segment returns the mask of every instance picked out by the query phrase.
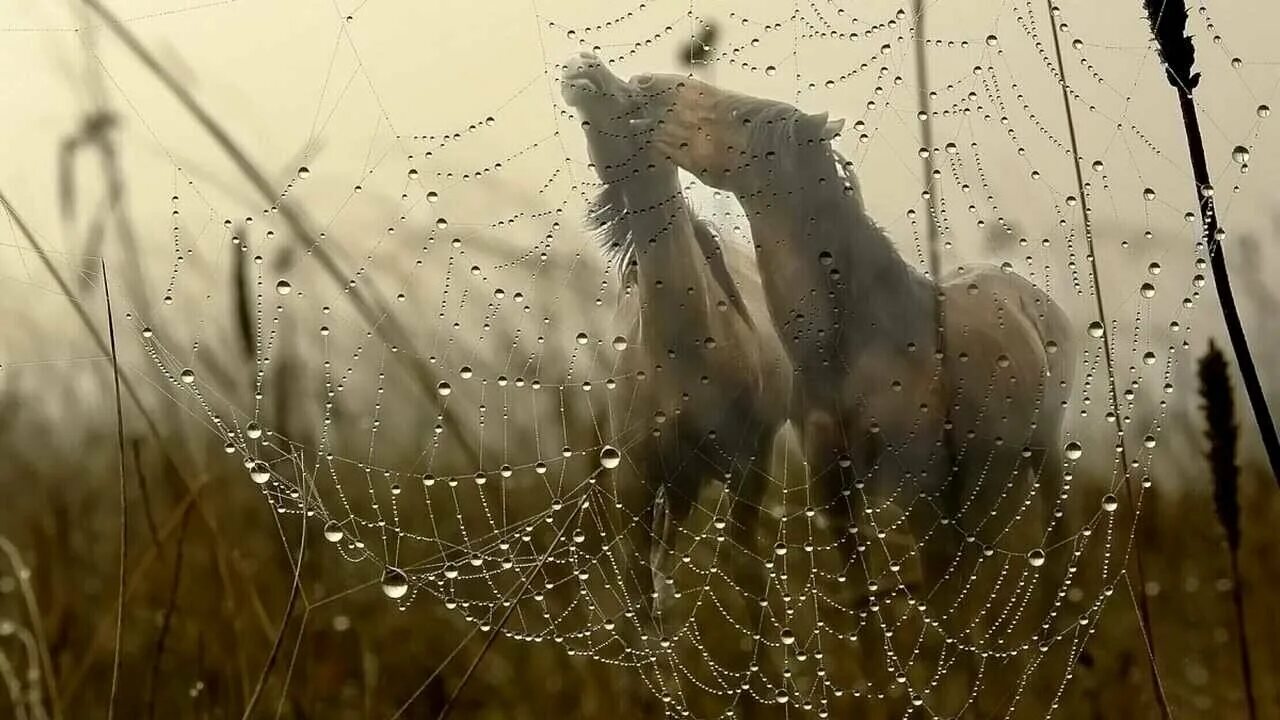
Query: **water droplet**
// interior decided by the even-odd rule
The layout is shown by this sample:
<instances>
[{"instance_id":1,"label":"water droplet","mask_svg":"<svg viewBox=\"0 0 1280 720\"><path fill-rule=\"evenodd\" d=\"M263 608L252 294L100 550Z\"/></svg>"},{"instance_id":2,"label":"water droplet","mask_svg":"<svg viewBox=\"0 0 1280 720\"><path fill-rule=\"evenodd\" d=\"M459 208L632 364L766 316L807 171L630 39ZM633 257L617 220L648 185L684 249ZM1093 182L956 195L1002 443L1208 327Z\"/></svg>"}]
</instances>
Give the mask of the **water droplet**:
<instances>
[{"instance_id":1,"label":"water droplet","mask_svg":"<svg viewBox=\"0 0 1280 720\"><path fill-rule=\"evenodd\" d=\"M782 556L787 554L788 550L787 545L783 542L777 542L773 547L775 555Z\"/></svg>"},{"instance_id":2,"label":"water droplet","mask_svg":"<svg viewBox=\"0 0 1280 720\"><path fill-rule=\"evenodd\" d=\"M310 169L306 166L300 166L297 170L297 177L300 179L305 179L309 177L311 173Z\"/></svg>"},{"instance_id":3,"label":"water droplet","mask_svg":"<svg viewBox=\"0 0 1280 720\"><path fill-rule=\"evenodd\" d=\"M280 279L276 284L275 289L278 295L287 295L291 293L293 288L290 282L285 279Z\"/></svg>"},{"instance_id":4,"label":"water droplet","mask_svg":"<svg viewBox=\"0 0 1280 720\"><path fill-rule=\"evenodd\" d=\"M780 633L780 640L785 645L790 645L794 643L796 639L794 631L789 628L783 628Z\"/></svg>"},{"instance_id":5,"label":"water droplet","mask_svg":"<svg viewBox=\"0 0 1280 720\"><path fill-rule=\"evenodd\" d=\"M260 438L263 433L261 426L255 422L249 422L245 428L245 433L249 438L254 439Z\"/></svg>"},{"instance_id":6,"label":"water droplet","mask_svg":"<svg viewBox=\"0 0 1280 720\"><path fill-rule=\"evenodd\" d=\"M410 180L414 180L418 179L419 175L419 171L415 168L409 168L407 175Z\"/></svg>"},{"instance_id":7,"label":"water droplet","mask_svg":"<svg viewBox=\"0 0 1280 720\"><path fill-rule=\"evenodd\" d=\"M1157 196L1156 191L1152 188L1148 187L1143 190L1143 198L1147 201L1154 201Z\"/></svg>"},{"instance_id":8,"label":"water droplet","mask_svg":"<svg viewBox=\"0 0 1280 720\"><path fill-rule=\"evenodd\" d=\"M589 338L588 334L584 332L581 332L576 335L575 340L578 345L585 345L589 342Z\"/></svg>"},{"instance_id":9,"label":"water droplet","mask_svg":"<svg viewBox=\"0 0 1280 720\"><path fill-rule=\"evenodd\" d=\"M452 391L451 385L445 381L440 381L437 385L437 391L438 395L442 396L448 396Z\"/></svg>"},{"instance_id":10,"label":"water droplet","mask_svg":"<svg viewBox=\"0 0 1280 720\"><path fill-rule=\"evenodd\" d=\"M765 74L768 76L772 76L776 75L777 71L776 66L770 65L765 68Z\"/></svg>"},{"instance_id":11,"label":"water droplet","mask_svg":"<svg viewBox=\"0 0 1280 720\"><path fill-rule=\"evenodd\" d=\"M335 521L330 520L324 525L323 533L326 540L333 543L337 543L344 537L344 533L340 525Z\"/></svg>"},{"instance_id":12,"label":"water droplet","mask_svg":"<svg viewBox=\"0 0 1280 720\"><path fill-rule=\"evenodd\" d=\"M400 569L388 566L385 571L381 581L382 592L389 598L394 599L399 599L407 594L409 587L409 583L407 575Z\"/></svg>"},{"instance_id":13,"label":"water droplet","mask_svg":"<svg viewBox=\"0 0 1280 720\"><path fill-rule=\"evenodd\" d=\"M621 455L618 449L610 445L605 445L600 452L599 461L601 466L606 469L613 469L618 467L621 462Z\"/></svg>"},{"instance_id":14,"label":"water droplet","mask_svg":"<svg viewBox=\"0 0 1280 720\"><path fill-rule=\"evenodd\" d=\"M628 346L628 339L620 334L613 339L612 344L613 349L617 351L624 351Z\"/></svg>"},{"instance_id":15,"label":"water droplet","mask_svg":"<svg viewBox=\"0 0 1280 720\"><path fill-rule=\"evenodd\" d=\"M1265 104L1261 104L1256 108L1256 113L1259 118L1266 118L1271 114L1271 110L1269 106Z\"/></svg>"},{"instance_id":16,"label":"water droplet","mask_svg":"<svg viewBox=\"0 0 1280 720\"><path fill-rule=\"evenodd\" d=\"M271 475L269 466L264 462L259 460L252 463L250 470L250 476L253 481L258 484L264 484L269 481Z\"/></svg>"},{"instance_id":17,"label":"water droplet","mask_svg":"<svg viewBox=\"0 0 1280 720\"><path fill-rule=\"evenodd\" d=\"M1248 148L1242 145L1237 145L1232 151L1232 160L1238 164L1244 164L1248 162L1250 158L1250 152Z\"/></svg>"},{"instance_id":18,"label":"water droplet","mask_svg":"<svg viewBox=\"0 0 1280 720\"><path fill-rule=\"evenodd\" d=\"M1101 507L1107 512L1115 512L1119 506L1118 498L1113 494L1109 493L1103 497L1101 503Z\"/></svg>"},{"instance_id":19,"label":"water droplet","mask_svg":"<svg viewBox=\"0 0 1280 720\"><path fill-rule=\"evenodd\" d=\"M994 34L989 34L985 39L986 44L991 47L996 47L999 43L998 37Z\"/></svg>"},{"instance_id":20,"label":"water droplet","mask_svg":"<svg viewBox=\"0 0 1280 720\"><path fill-rule=\"evenodd\" d=\"M184 368L179 375L181 382L188 384L194 383L196 376L195 371L189 368Z\"/></svg>"},{"instance_id":21,"label":"water droplet","mask_svg":"<svg viewBox=\"0 0 1280 720\"><path fill-rule=\"evenodd\" d=\"M1151 282L1144 282L1140 287L1140 294L1146 298L1152 298L1156 293L1156 288Z\"/></svg>"},{"instance_id":22,"label":"water droplet","mask_svg":"<svg viewBox=\"0 0 1280 720\"><path fill-rule=\"evenodd\" d=\"M1046 558L1044 551L1038 548L1030 551L1027 555L1027 562L1033 567L1039 567L1044 565Z\"/></svg>"},{"instance_id":23,"label":"water droplet","mask_svg":"<svg viewBox=\"0 0 1280 720\"><path fill-rule=\"evenodd\" d=\"M1083 453L1082 445L1078 442L1074 441L1069 441L1064 448L1064 453L1067 458L1071 460L1077 460L1081 458Z\"/></svg>"},{"instance_id":24,"label":"water droplet","mask_svg":"<svg viewBox=\"0 0 1280 720\"><path fill-rule=\"evenodd\" d=\"M1104 325L1099 321L1096 320L1089 323L1087 331L1090 336L1094 338L1102 338L1104 334Z\"/></svg>"}]
</instances>

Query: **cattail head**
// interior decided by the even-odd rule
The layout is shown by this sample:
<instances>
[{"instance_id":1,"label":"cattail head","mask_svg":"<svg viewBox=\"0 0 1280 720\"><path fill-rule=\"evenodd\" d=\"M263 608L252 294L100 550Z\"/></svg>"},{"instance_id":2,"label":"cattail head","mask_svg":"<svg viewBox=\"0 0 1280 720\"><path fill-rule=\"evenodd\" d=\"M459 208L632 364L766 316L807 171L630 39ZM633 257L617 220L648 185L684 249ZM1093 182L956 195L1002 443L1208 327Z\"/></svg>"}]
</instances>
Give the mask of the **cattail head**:
<instances>
[{"instance_id":1,"label":"cattail head","mask_svg":"<svg viewBox=\"0 0 1280 720\"><path fill-rule=\"evenodd\" d=\"M1169 83L1177 89L1188 94L1198 86L1199 73L1193 73L1195 58L1195 49L1193 40L1186 32L1188 13L1185 0L1144 0L1147 19L1165 65Z\"/></svg>"},{"instance_id":2,"label":"cattail head","mask_svg":"<svg viewBox=\"0 0 1280 720\"><path fill-rule=\"evenodd\" d=\"M1240 542L1240 512L1238 494L1239 470L1236 463L1236 448L1238 432L1234 415L1234 403L1226 359L1218 348L1211 341L1209 349L1199 364L1200 391L1207 425L1206 436L1209 442L1208 458L1212 474L1215 508L1220 522L1225 532L1229 546L1233 552L1238 549Z\"/></svg>"}]
</instances>

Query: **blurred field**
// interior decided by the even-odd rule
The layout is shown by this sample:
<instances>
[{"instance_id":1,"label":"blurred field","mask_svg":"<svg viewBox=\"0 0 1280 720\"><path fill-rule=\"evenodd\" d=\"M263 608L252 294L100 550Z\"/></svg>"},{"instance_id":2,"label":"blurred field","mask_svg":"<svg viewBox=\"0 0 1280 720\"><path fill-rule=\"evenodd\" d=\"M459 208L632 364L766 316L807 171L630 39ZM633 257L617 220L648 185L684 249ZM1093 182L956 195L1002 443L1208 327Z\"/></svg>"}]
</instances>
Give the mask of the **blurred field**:
<instances>
[{"instance_id":1,"label":"blurred field","mask_svg":"<svg viewBox=\"0 0 1280 720\"><path fill-rule=\"evenodd\" d=\"M296 546L295 516L277 516L206 432L172 416L164 437L131 436L127 473L132 513L125 640L117 717L239 717L258 677L285 608L290 576L283 539ZM39 650L50 655L63 717L102 717L109 691L116 564L115 438L109 422L66 445L60 417L8 396L3 417L3 535L18 548L0 571L0 673L9 689L4 714L15 717L44 717L52 708L39 671ZM284 657L272 672L257 716L332 718L387 717L439 668L406 717L435 717L483 640L483 633L466 642L460 657L442 666L445 657L465 636L469 626L429 597L400 612L380 591L368 565L345 564L319 540L319 525L310 524L312 547L302 570L302 589L309 609L290 618ZM1189 463L1178 485L1161 478L1149 494L1136 539L1144 549L1160 670L1172 706L1179 717L1244 717L1224 544L1208 495L1207 469ZM554 644L499 639L454 709L457 717L654 717L662 708L636 672L568 654ZM1100 630L1076 668L1055 716L1073 718L1153 717L1155 708L1132 600L1122 586L1107 604ZM1271 611L1280 556L1270 538L1280 517L1276 488L1263 469L1247 464L1242 480L1243 534L1242 568L1260 717L1280 717L1280 619ZM1023 699L1026 717L1041 716L1049 698L1033 694ZM1197 432L1188 426L1164 441L1202 445ZM23 589L30 584L37 606L25 605ZM737 643L735 635L712 636L706 642ZM1086 478L1081 495L1096 497ZM1072 593L1067 604L1080 603L1083 593Z\"/></svg>"}]
</instances>

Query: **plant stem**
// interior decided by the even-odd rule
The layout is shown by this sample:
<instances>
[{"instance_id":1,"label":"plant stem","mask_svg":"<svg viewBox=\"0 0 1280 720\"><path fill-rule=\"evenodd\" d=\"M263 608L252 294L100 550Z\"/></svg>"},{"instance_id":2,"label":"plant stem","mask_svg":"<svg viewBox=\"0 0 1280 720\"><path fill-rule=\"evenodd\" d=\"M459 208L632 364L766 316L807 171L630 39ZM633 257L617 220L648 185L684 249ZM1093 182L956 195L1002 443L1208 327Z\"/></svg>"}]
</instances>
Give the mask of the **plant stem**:
<instances>
[{"instance_id":1,"label":"plant stem","mask_svg":"<svg viewBox=\"0 0 1280 720\"><path fill-rule=\"evenodd\" d=\"M1102 328L1101 342L1108 379L1109 397L1119 444L1121 468L1130 507L1137 511L1136 499L1133 490L1121 411L1115 376L1109 327L1099 277L1089 203L1084 182L1078 138L1061 49L1059 28L1055 18L1053 0L1046 0L1062 100L1065 113L1087 247L1097 315ZM1140 541L1134 540L1132 557L1139 590L1136 595L1140 621L1142 625L1153 689L1162 719L1169 720L1173 718L1158 670L1156 645L1149 600L1146 593L1145 571Z\"/></svg>"},{"instance_id":2,"label":"plant stem","mask_svg":"<svg viewBox=\"0 0 1280 720\"><path fill-rule=\"evenodd\" d=\"M1224 250L1218 237L1221 231L1213 195L1207 193L1204 189L1212 187L1195 104L1191 90L1186 88L1178 88L1180 105L1195 182L1200 215L1204 229L1204 236L1216 290L1231 345L1274 478L1280 484L1280 441L1247 340L1232 291Z\"/></svg>"}]
</instances>

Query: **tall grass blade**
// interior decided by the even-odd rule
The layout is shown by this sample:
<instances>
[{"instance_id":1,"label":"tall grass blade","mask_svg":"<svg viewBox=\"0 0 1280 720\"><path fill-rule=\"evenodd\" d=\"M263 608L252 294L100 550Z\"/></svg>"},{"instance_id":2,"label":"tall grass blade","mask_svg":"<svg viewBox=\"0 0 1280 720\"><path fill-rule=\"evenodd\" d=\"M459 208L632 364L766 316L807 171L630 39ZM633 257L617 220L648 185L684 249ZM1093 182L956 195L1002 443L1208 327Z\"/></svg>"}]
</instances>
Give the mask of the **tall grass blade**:
<instances>
[{"instance_id":1,"label":"tall grass blade","mask_svg":"<svg viewBox=\"0 0 1280 720\"><path fill-rule=\"evenodd\" d=\"M120 545L116 625L113 658L110 699L107 710L107 719L113 720L121 667L124 626L124 610L126 599L126 578L128 555L128 508L127 485L125 477L126 454L124 435L124 424L119 365L109 282L105 261L100 260L106 308L114 389L118 451L118 463L120 514L119 537Z\"/></svg>"}]
</instances>

